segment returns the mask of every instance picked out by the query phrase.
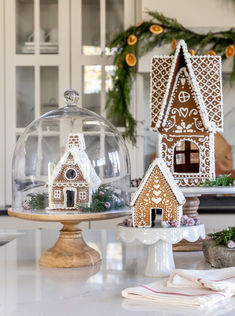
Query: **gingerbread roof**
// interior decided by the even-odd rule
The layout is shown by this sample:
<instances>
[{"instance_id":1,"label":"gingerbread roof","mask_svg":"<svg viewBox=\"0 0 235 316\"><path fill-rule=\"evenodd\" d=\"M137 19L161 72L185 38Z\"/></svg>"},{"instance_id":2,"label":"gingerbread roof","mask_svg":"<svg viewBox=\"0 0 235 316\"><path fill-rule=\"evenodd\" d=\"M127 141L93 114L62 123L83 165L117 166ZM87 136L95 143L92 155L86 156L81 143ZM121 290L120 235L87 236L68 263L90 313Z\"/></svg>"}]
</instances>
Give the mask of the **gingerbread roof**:
<instances>
[{"instance_id":1,"label":"gingerbread roof","mask_svg":"<svg viewBox=\"0 0 235 316\"><path fill-rule=\"evenodd\" d=\"M83 177L90 186L95 189L98 188L101 183L101 181L91 163L86 152L85 151L85 143L83 134L77 133L75 134L69 134L65 152L58 163L57 164L54 171L49 184L53 185L54 182L63 165L69 160L69 155L72 155L73 157L74 164L78 165L82 173Z\"/></svg>"},{"instance_id":2,"label":"gingerbread roof","mask_svg":"<svg viewBox=\"0 0 235 316\"><path fill-rule=\"evenodd\" d=\"M177 67L179 67L179 62L180 52L182 51L185 62L190 78L195 98L197 99L201 116L205 127L209 130L214 132L223 130L223 104L222 85L221 62L221 56L191 56L188 51L186 43L181 40L178 44L174 56L159 56L153 57L152 63L151 86L151 128L155 131L162 126L162 122L166 113L166 107L168 104L171 91L172 91L174 80L177 74Z\"/></svg>"},{"instance_id":3,"label":"gingerbread roof","mask_svg":"<svg viewBox=\"0 0 235 316\"><path fill-rule=\"evenodd\" d=\"M184 196L182 192L174 179L165 162L162 158L156 158L151 164L148 169L138 188L133 197L131 201L130 206L134 206L137 199L141 193L149 177L156 166L160 169L160 173L161 172L173 193L179 205L183 205L186 201Z\"/></svg>"}]
</instances>

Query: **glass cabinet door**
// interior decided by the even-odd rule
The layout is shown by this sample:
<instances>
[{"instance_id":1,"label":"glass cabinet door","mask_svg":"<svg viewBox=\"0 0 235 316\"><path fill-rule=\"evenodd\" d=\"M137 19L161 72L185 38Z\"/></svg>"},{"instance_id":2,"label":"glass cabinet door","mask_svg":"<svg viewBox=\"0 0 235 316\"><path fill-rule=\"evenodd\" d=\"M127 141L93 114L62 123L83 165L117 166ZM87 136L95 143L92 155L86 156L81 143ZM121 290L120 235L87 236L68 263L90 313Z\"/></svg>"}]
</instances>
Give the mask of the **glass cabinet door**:
<instances>
[{"instance_id":1,"label":"glass cabinet door","mask_svg":"<svg viewBox=\"0 0 235 316\"><path fill-rule=\"evenodd\" d=\"M101 47L100 28L100 0L82 0L82 53L86 55L100 55L102 51Z\"/></svg>"},{"instance_id":2,"label":"glass cabinet door","mask_svg":"<svg viewBox=\"0 0 235 316\"><path fill-rule=\"evenodd\" d=\"M6 48L5 52L6 60L6 127L6 133L7 137L5 158L6 162L6 200L7 204L11 204L11 161L16 141L23 132L25 127L41 115L64 105L63 96L63 92L70 87L70 7L70 1L64 0L8 0L4 2L5 6L5 35ZM47 129L43 130L41 137L46 141L42 143L46 146L50 146L52 156L54 147L58 142L58 126L52 125L49 131ZM38 172L43 174L45 170L45 166L41 166ZM39 141L35 138L32 143L36 145ZM63 41L63 45L59 44Z\"/></svg>"},{"instance_id":3,"label":"glass cabinet door","mask_svg":"<svg viewBox=\"0 0 235 316\"><path fill-rule=\"evenodd\" d=\"M35 95L35 88L34 71L34 67L30 66L17 66L16 69L16 128L23 128L33 121L35 117L35 109L34 105Z\"/></svg>"},{"instance_id":4,"label":"glass cabinet door","mask_svg":"<svg viewBox=\"0 0 235 316\"><path fill-rule=\"evenodd\" d=\"M15 6L16 4L16 53L19 54L34 54L35 50L34 43L34 30L35 18L34 14L35 10L34 4L34 0L30 0L26 1L22 0L17 0Z\"/></svg>"},{"instance_id":5,"label":"glass cabinet door","mask_svg":"<svg viewBox=\"0 0 235 316\"><path fill-rule=\"evenodd\" d=\"M101 65L85 65L83 66L82 67L82 84L83 82L82 93L83 107L88 108L88 109L100 114L101 110L101 92L102 70Z\"/></svg>"},{"instance_id":6,"label":"glass cabinet door","mask_svg":"<svg viewBox=\"0 0 235 316\"><path fill-rule=\"evenodd\" d=\"M58 0L40 0L40 53L43 54L57 54L59 50L58 35Z\"/></svg>"},{"instance_id":7,"label":"glass cabinet door","mask_svg":"<svg viewBox=\"0 0 235 316\"><path fill-rule=\"evenodd\" d=\"M40 0L39 4L39 8L35 8L35 0L16 0L16 54L34 54L37 43L39 43L40 53L43 54L57 54L58 52L58 0ZM35 21L36 19L35 12L39 18L39 27L35 29Z\"/></svg>"},{"instance_id":8,"label":"glass cabinet door","mask_svg":"<svg viewBox=\"0 0 235 316\"><path fill-rule=\"evenodd\" d=\"M116 34L124 29L124 0L81 0L81 15L82 19L81 24L82 28L81 37L81 51L79 51L77 56L81 61L80 70L82 80L81 84L82 90L82 105L100 114L105 115L105 109L106 95L111 83L110 76L113 70L112 62L112 58L106 56L113 53L108 49L108 45L115 35Z\"/></svg>"},{"instance_id":9,"label":"glass cabinet door","mask_svg":"<svg viewBox=\"0 0 235 316\"><path fill-rule=\"evenodd\" d=\"M47 112L55 109L58 108L59 100L59 90L58 83L59 79L58 77L59 75L58 66L41 66L40 69L40 115L41 115Z\"/></svg>"},{"instance_id":10,"label":"glass cabinet door","mask_svg":"<svg viewBox=\"0 0 235 316\"><path fill-rule=\"evenodd\" d=\"M130 0L71 0L71 21L73 26L71 30L72 74L72 86L81 92L81 96L80 105L101 115L107 118L106 106L105 108L108 93L112 86L112 76L115 70L113 63L113 56L115 49L110 50L108 47L113 38L127 27L134 24L134 1ZM105 145L109 136L107 132L101 128L101 133L99 151L97 158L97 163L101 163L106 159L115 159L115 157L107 157ZM122 134L125 130L122 118L118 120L110 119L118 128ZM92 132L89 125L89 133L86 126L83 126L83 132L87 138L96 137L96 131ZM105 178L109 175L103 175ZM127 17L130 19L128 22Z\"/></svg>"}]
</instances>

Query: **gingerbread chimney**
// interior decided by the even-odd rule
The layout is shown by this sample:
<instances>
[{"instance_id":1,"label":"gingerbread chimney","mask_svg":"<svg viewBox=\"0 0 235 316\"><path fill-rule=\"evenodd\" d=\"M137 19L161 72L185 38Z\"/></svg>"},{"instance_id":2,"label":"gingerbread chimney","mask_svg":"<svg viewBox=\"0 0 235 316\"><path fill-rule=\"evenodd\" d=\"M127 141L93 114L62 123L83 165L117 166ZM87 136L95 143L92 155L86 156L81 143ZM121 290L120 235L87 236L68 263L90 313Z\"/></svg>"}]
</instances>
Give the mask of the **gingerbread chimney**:
<instances>
[{"instance_id":1,"label":"gingerbread chimney","mask_svg":"<svg viewBox=\"0 0 235 316\"><path fill-rule=\"evenodd\" d=\"M74 134L70 133L68 139L67 144L67 148L77 147L78 149L82 151L86 149L85 142L83 134L78 133Z\"/></svg>"}]
</instances>

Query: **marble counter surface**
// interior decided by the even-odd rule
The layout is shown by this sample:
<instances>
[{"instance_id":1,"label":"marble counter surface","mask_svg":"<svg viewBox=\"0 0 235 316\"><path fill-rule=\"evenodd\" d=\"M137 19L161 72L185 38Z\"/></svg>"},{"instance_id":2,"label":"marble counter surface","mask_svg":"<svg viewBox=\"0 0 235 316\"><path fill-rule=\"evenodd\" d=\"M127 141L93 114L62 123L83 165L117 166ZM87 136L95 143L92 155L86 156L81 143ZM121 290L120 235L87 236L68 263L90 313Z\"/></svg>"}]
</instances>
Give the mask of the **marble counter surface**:
<instances>
[{"instance_id":1,"label":"marble counter surface","mask_svg":"<svg viewBox=\"0 0 235 316\"><path fill-rule=\"evenodd\" d=\"M146 257L146 250L143 245L138 242L126 245L116 241L114 230L84 230L84 237L88 243L101 252L103 261L101 265L88 268L72 269L58 269L40 268L38 262L41 252L49 247L56 241L58 234L55 230L28 230L16 239L0 247L0 315L7 316L43 316L64 315L68 316L97 315L107 316L126 315L165 315L200 315L200 310L186 310L176 307L163 306L127 301L120 296L123 288L154 282L153 278L144 277L143 273ZM174 253L176 268L206 269L210 266L205 262L201 252L193 252L189 253ZM235 315L235 297L215 310L204 313L206 315Z\"/></svg>"}]
</instances>

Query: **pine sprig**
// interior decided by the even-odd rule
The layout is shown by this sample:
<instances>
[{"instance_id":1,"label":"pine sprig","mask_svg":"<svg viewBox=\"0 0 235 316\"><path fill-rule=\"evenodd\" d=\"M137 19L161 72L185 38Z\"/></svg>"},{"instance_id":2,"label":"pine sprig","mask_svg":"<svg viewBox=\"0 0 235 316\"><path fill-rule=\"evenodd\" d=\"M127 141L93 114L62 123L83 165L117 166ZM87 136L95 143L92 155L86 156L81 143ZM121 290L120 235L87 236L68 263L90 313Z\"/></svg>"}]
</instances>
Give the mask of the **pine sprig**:
<instances>
[{"instance_id":1,"label":"pine sprig","mask_svg":"<svg viewBox=\"0 0 235 316\"><path fill-rule=\"evenodd\" d=\"M206 187L210 187L217 186L215 187L222 186L233 186L234 180L235 182L235 177L231 177L231 175L229 174L225 175L219 176L214 180L208 180L205 182L199 185L200 186Z\"/></svg>"},{"instance_id":2,"label":"pine sprig","mask_svg":"<svg viewBox=\"0 0 235 316\"><path fill-rule=\"evenodd\" d=\"M215 242L215 244L216 246L221 245L227 246L228 242L228 241L233 240L231 241L235 242L235 227L230 227L227 229L219 232L213 233L208 234L208 236L212 238Z\"/></svg>"},{"instance_id":3,"label":"pine sprig","mask_svg":"<svg viewBox=\"0 0 235 316\"><path fill-rule=\"evenodd\" d=\"M132 26L116 36L109 45L110 48L115 48L116 52L114 56L114 64L116 67L115 73L112 78L113 84L113 88L109 91L106 106L108 113L108 117L117 121L121 121L126 128L125 136L134 144L136 143L136 128L137 124L130 110L132 85L136 77L137 66L132 67L127 65L125 58L128 53L134 54L137 58L143 56L155 47L171 43L172 39L180 40L184 39L190 49L194 49L197 55L204 54L209 48L222 56L223 60L225 57L225 48L229 45L234 45L235 41L235 31L232 27L230 30L218 32L209 32L206 34L199 34L185 27L175 19L167 17L158 12L147 11L151 19L138 26ZM150 28L153 24L157 24L163 28L164 32L156 36L150 32ZM127 39L131 35L134 35L139 39L134 46L128 45ZM234 58L233 68L230 79L231 81L235 81L235 56Z\"/></svg>"},{"instance_id":4,"label":"pine sprig","mask_svg":"<svg viewBox=\"0 0 235 316\"><path fill-rule=\"evenodd\" d=\"M28 194L27 197L28 202L31 208L32 209L36 209L38 210L45 209L47 205L48 198L48 194L46 193L30 193L32 194Z\"/></svg>"},{"instance_id":5,"label":"pine sprig","mask_svg":"<svg viewBox=\"0 0 235 316\"><path fill-rule=\"evenodd\" d=\"M109 185L107 184L102 184L93 194L91 203L89 207L85 205L78 205L78 208L85 212L95 212L95 213L99 212L103 212L111 210L123 208L125 204L123 200L119 194Z\"/></svg>"}]
</instances>

